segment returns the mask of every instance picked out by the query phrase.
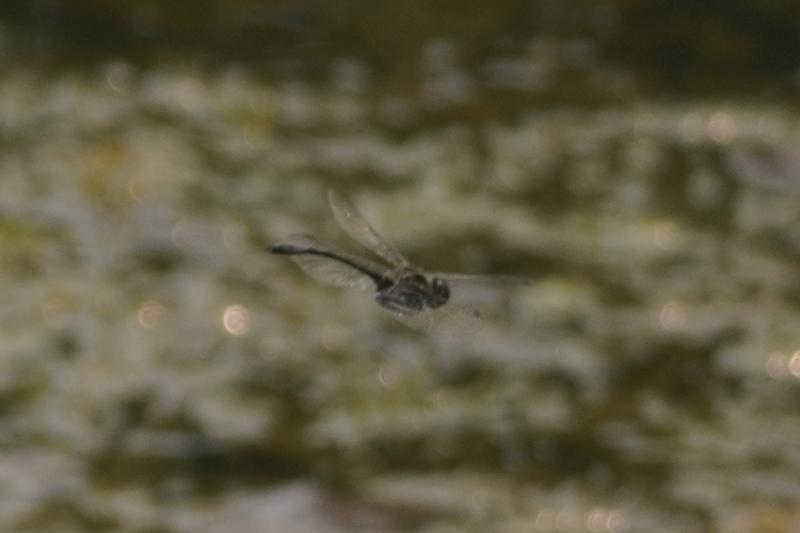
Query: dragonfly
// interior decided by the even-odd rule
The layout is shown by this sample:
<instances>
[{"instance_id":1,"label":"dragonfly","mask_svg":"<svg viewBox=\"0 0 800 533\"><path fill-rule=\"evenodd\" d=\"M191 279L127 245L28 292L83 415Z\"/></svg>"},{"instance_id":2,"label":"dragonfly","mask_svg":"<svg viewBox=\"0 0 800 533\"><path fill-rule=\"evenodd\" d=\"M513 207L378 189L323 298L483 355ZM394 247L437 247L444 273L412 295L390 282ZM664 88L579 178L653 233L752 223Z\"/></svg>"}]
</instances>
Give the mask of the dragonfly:
<instances>
[{"instance_id":1,"label":"dragonfly","mask_svg":"<svg viewBox=\"0 0 800 533\"><path fill-rule=\"evenodd\" d=\"M410 263L405 256L389 243L365 220L345 197L333 190L328 190L328 201L335 220L340 228L363 247L378 257L378 261L332 249L318 242L313 236L306 234L293 235L268 247L269 253L286 256L313 278L332 285L374 291L374 299L379 305L405 324L416 329L440 331L447 334L459 334L477 331L484 321L481 313L473 307L453 302L453 288L471 284L522 284L530 282L529 278L517 276L492 276L428 272Z\"/></svg>"}]
</instances>

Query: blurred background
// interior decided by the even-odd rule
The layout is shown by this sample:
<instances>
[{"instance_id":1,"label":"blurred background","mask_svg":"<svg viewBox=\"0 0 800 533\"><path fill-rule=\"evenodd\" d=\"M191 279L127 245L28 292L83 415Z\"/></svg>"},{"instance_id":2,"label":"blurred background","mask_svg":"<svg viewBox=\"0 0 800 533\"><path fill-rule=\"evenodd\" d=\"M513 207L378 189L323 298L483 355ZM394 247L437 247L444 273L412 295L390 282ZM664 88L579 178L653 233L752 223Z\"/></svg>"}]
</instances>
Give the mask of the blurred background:
<instances>
[{"instance_id":1,"label":"blurred background","mask_svg":"<svg viewBox=\"0 0 800 533\"><path fill-rule=\"evenodd\" d=\"M741 0L722 2L595 0L400 1L30 0L0 4L0 530L12 532L315 532L796 531L800 530L800 133L798 125L800 6L796 2ZM459 340L407 330L380 311L366 294L320 286L283 258L265 255L264 246L290 233L309 232L345 248L348 240L333 225L324 194L331 186L349 197L385 236L420 264L434 270L529 275L537 281L493 295L482 332Z\"/></svg>"}]
</instances>

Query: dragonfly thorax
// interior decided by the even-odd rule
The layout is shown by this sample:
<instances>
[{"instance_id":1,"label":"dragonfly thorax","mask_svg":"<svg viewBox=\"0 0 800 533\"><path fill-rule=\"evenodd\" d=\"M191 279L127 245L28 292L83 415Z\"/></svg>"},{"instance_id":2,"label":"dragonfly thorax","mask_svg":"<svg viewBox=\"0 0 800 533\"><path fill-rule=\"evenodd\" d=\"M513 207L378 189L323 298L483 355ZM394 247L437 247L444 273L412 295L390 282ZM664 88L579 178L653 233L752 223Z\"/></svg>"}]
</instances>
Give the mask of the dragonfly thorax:
<instances>
[{"instance_id":1,"label":"dragonfly thorax","mask_svg":"<svg viewBox=\"0 0 800 533\"><path fill-rule=\"evenodd\" d=\"M412 314L440 307L448 301L450 294L449 288L443 280L435 277L429 282L425 276L415 270L408 270L395 273L394 283L377 291L375 298L380 305L394 311L404 314Z\"/></svg>"}]
</instances>

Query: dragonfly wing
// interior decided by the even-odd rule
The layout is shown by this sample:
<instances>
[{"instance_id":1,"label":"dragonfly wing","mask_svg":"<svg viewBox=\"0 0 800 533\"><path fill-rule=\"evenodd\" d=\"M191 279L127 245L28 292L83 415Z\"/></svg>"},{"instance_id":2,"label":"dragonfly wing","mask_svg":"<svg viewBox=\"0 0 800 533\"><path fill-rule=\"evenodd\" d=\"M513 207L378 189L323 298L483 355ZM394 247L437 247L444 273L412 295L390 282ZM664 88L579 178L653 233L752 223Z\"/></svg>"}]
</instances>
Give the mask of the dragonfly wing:
<instances>
[{"instance_id":1,"label":"dragonfly wing","mask_svg":"<svg viewBox=\"0 0 800 533\"><path fill-rule=\"evenodd\" d=\"M287 255L296 264L311 277L319 281L332 285L342 287L350 287L365 290L374 290L376 286L374 280L355 269L345 264L328 258L315 255L298 255ZM284 248L327 250L309 235L293 235L276 244L274 248L286 247ZM377 272L382 271L381 267L365 260L336 253Z\"/></svg>"},{"instance_id":2,"label":"dragonfly wing","mask_svg":"<svg viewBox=\"0 0 800 533\"><path fill-rule=\"evenodd\" d=\"M289 258L311 277L321 282L340 287L350 287L365 290L375 289L375 283L368 277L349 267L320 257L310 256L293 256Z\"/></svg>"},{"instance_id":3,"label":"dragonfly wing","mask_svg":"<svg viewBox=\"0 0 800 533\"><path fill-rule=\"evenodd\" d=\"M480 314L470 307L449 304L442 307L413 314L392 313L396 318L413 329L454 338L468 338L473 336L483 327L483 320Z\"/></svg>"},{"instance_id":4,"label":"dragonfly wing","mask_svg":"<svg viewBox=\"0 0 800 533\"><path fill-rule=\"evenodd\" d=\"M444 280L449 284L456 285L462 284L467 285L475 285L518 286L530 285L535 281L533 277L508 275L480 275L440 272L425 272L433 277L437 277Z\"/></svg>"},{"instance_id":5,"label":"dragonfly wing","mask_svg":"<svg viewBox=\"0 0 800 533\"><path fill-rule=\"evenodd\" d=\"M433 325L430 313L426 312L412 314L408 314L393 312L390 314L396 319L412 329L424 332L428 332L432 329Z\"/></svg>"},{"instance_id":6,"label":"dragonfly wing","mask_svg":"<svg viewBox=\"0 0 800 533\"><path fill-rule=\"evenodd\" d=\"M334 190L328 190L328 198L333 214L339 226L352 238L393 265L400 267L409 266L408 260L394 247L386 242L358 213L354 206L345 198Z\"/></svg>"},{"instance_id":7,"label":"dragonfly wing","mask_svg":"<svg viewBox=\"0 0 800 533\"><path fill-rule=\"evenodd\" d=\"M517 292L533 285L533 278L517 276L474 275L446 273L425 273L431 276L443 280L448 286L450 290L450 299L444 307L459 306L487 311L491 309L498 310L512 296Z\"/></svg>"}]
</instances>

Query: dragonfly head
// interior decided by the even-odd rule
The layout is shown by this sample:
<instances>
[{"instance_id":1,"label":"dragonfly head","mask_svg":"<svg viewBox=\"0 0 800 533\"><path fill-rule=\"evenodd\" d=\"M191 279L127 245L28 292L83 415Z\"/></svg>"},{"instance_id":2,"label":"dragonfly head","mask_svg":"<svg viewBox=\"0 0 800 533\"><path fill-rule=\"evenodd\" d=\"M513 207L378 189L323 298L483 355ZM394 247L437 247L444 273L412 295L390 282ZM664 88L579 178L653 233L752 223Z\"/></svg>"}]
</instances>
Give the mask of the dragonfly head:
<instances>
[{"instance_id":1,"label":"dragonfly head","mask_svg":"<svg viewBox=\"0 0 800 533\"><path fill-rule=\"evenodd\" d=\"M433 307L439 307L445 304L448 300L450 296L450 290L446 282L437 277L434 277L431 282L431 292L433 297L431 303Z\"/></svg>"}]
</instances>

